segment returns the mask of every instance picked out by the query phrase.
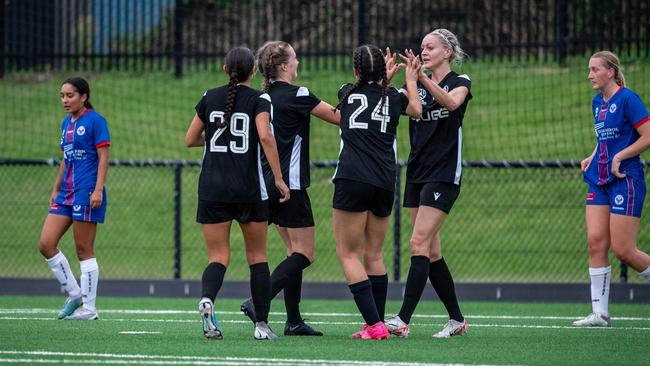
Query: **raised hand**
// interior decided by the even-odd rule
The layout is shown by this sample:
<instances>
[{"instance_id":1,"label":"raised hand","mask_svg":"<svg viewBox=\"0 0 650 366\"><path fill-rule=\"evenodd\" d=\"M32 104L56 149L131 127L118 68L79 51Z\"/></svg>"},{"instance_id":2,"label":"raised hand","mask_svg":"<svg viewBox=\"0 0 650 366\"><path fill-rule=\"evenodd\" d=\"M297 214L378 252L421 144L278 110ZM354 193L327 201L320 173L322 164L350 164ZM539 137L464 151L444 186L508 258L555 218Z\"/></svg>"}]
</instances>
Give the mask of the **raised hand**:
<instances>
[{"instance_id":1,"label":"raised hand","mask_svg":"<svg viewBox=\"0 0 650 366\"><path fill-rule=\"evenodd\" d=\"M404 67L404 64L397 63L397 53L391 53L389 46L387 47L385 57L386 71L388 84L390 84L393 77L399 70L399 69Z\"/></svg>"}]
</instances>

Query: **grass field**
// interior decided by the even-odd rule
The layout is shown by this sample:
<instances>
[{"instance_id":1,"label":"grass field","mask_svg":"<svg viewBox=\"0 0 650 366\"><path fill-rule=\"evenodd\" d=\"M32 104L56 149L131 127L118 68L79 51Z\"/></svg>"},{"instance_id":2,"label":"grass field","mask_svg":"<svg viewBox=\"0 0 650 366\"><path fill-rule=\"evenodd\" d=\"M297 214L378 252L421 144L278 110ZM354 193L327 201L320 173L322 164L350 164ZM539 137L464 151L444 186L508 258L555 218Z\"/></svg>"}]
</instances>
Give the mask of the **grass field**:
<instances>
[{"instance_id":1,"label":"grass field","mask_svg":"<svg viewBox=\"0 0 650 366\"><path fill-rule=\"evenodd\" d=\"M473 169L464 170L462 193L442 231L444 253L458 281L470 282L503 281L580 282L587 280L583 197L585 188L577 169ZM469 62L461 70L473 77L473 96L464 123L464 159L580 159L593 150L590 103L593 93L586 79L586 60L572 59L565 68L550 64ZM202 150L185 148L182 141L195 104L203 90L225 82L221 73L190 72L179 81L164 73L106 73L89 75L95 107L108 118L112 135L111 158L116 159L200 159ZM109 204L106 223L99 228L96 247L104 278L171 278L173 269L173 171L168 168L115 168L110 169L107 183ZM59 124L63 114L58 98L59 84L66 74L9 74L0 81L0 158L58 158ZM4 225L0 240L0 277L51 277L36 248L56 167L3 166L0 176L0 217ZM331 226L332 169L312 170L311 196L317 227L317 263L305 273L305 280L342 280L342 275L335 257ZM198 168L187 168L182 174L182 279L198 279L206 262L201 232L195 220ZM322 99L333 102L340 83L352 80L348 72L326 70L301 71L296 82L310 87ZM338 151L338 129L313 118L311 137L311 160L336 159ZM628 82L646 101L650 100L650 60L625 61ZM239 231L235 226L231 242L233 257L226 279L248 278ZM401 209L401 274L404 279L409 261L410 222L407 210ZM277 234L270 232L268 249L271 266L278 263L286 254ZM650 251L649 215L643 215L639 243L641 250ZM408 126L403 120L398 132L400 159L408 154ZM393 232L389 230L384 247L385 260L392 278ZM70 259L75 257L72 239L68 233L61 246ZM639 281L639 276L631 275L631 281Z\"/></svg>"},{"instance_id":2,"label":"grass field","mask_svg":"<svg viewBox=\"0 0 650 366\"><path fill-rule=\"evenodd\" d=\"M123 364L127 363L156 365L175 364L212 365L435 365L445 364L466 365L647 365L650 339L650 310L647 305L631 305L613 304L610 308L614 317L612 328L585 329L572 327L571 322L589 312L589 304L479 303L461 303L470 327L467 335L445 339L433 339L431 334L446 322L446 313L439 303L421 303L412 321L411 337L407 339L393 338L386 341L349 340L350 334L358 329L362 321L351 299L344 301L307 300L302 303L303 316L309 319L309 323L324 331L325 337L319 338L282 337L275 341L255 341L252 337L252 324L237 311L240 300L217 300L216 306L225 337L222 342L203 339L195 299L98 298L100 321L72 322L55 320L55 315L63 299L55 297L16 297L2 296L0 300L0 364ZM269 323L280 334L285 321L282 301L275 301ZM387 314L394 314L399 308L399 302L388 302Z\"/></svg>"}]
</instances>

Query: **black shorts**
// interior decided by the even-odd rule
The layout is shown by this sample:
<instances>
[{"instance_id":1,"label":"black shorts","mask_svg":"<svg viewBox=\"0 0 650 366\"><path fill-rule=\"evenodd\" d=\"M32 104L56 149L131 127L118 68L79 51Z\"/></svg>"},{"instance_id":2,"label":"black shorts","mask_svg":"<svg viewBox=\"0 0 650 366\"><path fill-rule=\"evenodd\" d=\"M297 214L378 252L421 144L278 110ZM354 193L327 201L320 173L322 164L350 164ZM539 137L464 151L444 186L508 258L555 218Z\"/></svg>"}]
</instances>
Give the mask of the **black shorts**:
<instances>
[{"instance_id":1,"label":"black shorts","mask_svg":"<svg viewBox=\"0 0 650 366\"><path fill-rule=\"evenodd\" d=\"M273 223L281 227L294 228L314 227L314 222L310 198L306 190L290 190L290 198L287 202L279 203L279 191L269 191L269 198L268 202L269 210L269 224Z\"/></svg>"},{"instance_id":2,"label":"black shorts","mask_svg":"<svg viewBox=\"0 0 650 366\"><path fill-rule=\"evenodd\" d=\"M199 199L197 210L197 222L203 224L215 224L235 220L240 223L257 222L263 222L268 220L269 212L267 201L263 201L252 203L210 202L212 201L204 201Z\"/></svg>"},{"instance_id":3,"label":"black shorts","mask_svg":"<svg viewBox=\"0 0 650 366\"><path fill-rule=\"evenodd\" d=\"M460 191L460 186L452 183L442 182L429 182L425 183L406 183L404 194L404 202L403 206L409 208L413 208L421 206L427 206L439 209L448 214L459 195Z\"/></svg>"},{"instance_id":4,"label":"black shorts","mask_svg":"<svg viewBox=\"0 0 650 366\"><path fill-rule=\"evenodd\" d=\"M394 198L394 192L387 190L365 183L343 179L337 179L335 182L335 190L333 198L333 208L347 211L356 212L371 211L375 216L382 217L389 217L392 211Z\"/></svg>"}]
</instances>

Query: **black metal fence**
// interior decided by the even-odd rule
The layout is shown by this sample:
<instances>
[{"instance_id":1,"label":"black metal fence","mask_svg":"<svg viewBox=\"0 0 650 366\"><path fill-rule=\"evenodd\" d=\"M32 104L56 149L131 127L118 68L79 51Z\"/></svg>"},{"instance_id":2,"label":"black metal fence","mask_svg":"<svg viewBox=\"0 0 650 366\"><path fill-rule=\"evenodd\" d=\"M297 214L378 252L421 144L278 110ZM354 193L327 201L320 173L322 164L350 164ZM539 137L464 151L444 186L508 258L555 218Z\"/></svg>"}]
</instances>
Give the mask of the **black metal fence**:
<instances>
[{"instance_id":1,"label":"black metal fence","mask_svg":"<svg viewBox=\"0 0 650 366\"><path fill-rule=\"evenodd\" d=\"M580 180L579 161L465 161L463 191L442 231L443 252L458 282L552 282L557 283L582 282L587 279L587 251L584 221L584 184ZM95 248L102 267L102 277L109 279L199 279L207 258L199 225L195 221L197 184L199 172L199 161L112 161L107 184L108 213L106 223L99 227ZM51 274L37 250L40 229L47 212L47 199L58 165L58 160L32 160L2 159L0 163L0 215L3 219L3 240L0 246L0 278L50 278ZM312 162L312 185L309 189L316 223L316 262L304 275L310 281L339 281L343 278L336 255L331 225L332 174L335 162ZM401 187L396 194L391 224L384 243L384 258L389 275L395 282L405 277L410 257L408 246L411 230L408 212L400 206ZM240 231L234 224L231 236L231 263L226 277L230 280L245 280L248 274ZM273 267L287 255L280 239L270 227L268 245L269 262ZM72 262L75 258L73 241L69 232L59 245ZM650 248L650 232L641 229L638 247L647 252ZM612 265L622 282L627 282L627 274L612 256ZM645 214L640 227L648 227L650 218ZM641 276L631 274L630 282L642 282Z\"/></svg>"},{"instance_id":2,"label":"black metal fence","mask_svg":"<svg viewBox=\"0 0 650 366\"><path fill-rule=\"evenodd\" d=\"M372 43L397 49L410 48L419 49L421 37L435 28L446 27L458 34L462 44L473 57L481 59L539 59L563 62L567 57L605 48L639 56L650 52L650 0L599 1L595 0L440 0L373 0L239 0L5 0L0 8L0 27L3 31L0 41L0 75L20 70L72 70L103 71L107 70L172 71L179 78L186 69L216 68L229 48L242 44L255 48L272 39L281 39L292 43L304 59L306 68L349 68L349 54L359 44Z\"/></svg>"}]
</instances>

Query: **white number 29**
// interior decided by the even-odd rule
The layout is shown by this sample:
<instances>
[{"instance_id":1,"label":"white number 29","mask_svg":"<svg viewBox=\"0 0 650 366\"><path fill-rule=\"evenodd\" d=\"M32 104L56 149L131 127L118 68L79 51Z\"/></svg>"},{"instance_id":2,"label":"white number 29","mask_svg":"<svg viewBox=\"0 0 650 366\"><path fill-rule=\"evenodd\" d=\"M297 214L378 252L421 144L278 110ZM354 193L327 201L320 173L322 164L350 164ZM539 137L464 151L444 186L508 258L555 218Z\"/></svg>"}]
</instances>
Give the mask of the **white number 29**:
<instances>
[{"instance_id":1,"label":"white number 29","mask_svg":"<svg viewBox=\"0 0 650 366\"><path fill-rule=\"evenodd\" d=\"M234 153L243 154L247 152L249 147L249 117L247 114L238 112L231 115L230 124L226 126L217 129L210 139L210 152L228 152L228 145L217 145L217 140L229 126L233 136L241 138L241 141L230 141L229 148ZM212 111L209 116L209 122L213 123L217 121L222 122L225 113L221 111Z\"/></svg>"}]
</instances>

